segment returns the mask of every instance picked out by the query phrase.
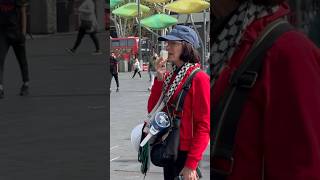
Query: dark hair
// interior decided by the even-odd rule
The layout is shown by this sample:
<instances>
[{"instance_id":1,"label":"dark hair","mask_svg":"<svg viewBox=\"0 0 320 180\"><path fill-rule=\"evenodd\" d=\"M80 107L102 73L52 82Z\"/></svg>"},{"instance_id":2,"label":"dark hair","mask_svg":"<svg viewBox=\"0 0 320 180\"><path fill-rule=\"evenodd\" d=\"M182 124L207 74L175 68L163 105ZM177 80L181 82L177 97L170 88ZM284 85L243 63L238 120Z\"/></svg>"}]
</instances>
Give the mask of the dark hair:
<instances>
[{"instance_id":1,"label":"dark hair","mask_svg":"<svg viewBox=\"0 0 320 180\"><path fill-rule=\"evenodd\" d=\"M198 63L200 61L200 57L199 54L195 48L189 43L183 41L182 44L182 52L180 56L180 59L184 62L194 63Z\"/></svg>"},{"instance_id":2,"label":"dark hair","mask_svg":"<svg viewBox=\"0 0 320 180\"><path fill-rule=\"evenodd\" d=\"M237 0L238 2L242 2L251 1L256 4L259 5L265 5L270 6L280 4L288 0Z\"/></svg>"}]
</instances>

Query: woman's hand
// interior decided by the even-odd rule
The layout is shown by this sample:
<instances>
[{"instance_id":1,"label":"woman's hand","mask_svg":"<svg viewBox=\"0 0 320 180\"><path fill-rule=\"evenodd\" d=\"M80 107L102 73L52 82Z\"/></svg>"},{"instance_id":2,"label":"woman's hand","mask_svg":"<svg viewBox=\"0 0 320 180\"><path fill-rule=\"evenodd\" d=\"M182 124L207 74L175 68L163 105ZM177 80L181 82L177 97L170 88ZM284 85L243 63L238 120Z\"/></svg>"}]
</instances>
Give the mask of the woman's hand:
<instances>
[{"instance_id":1,"label":"woman's hand","mask_svg":"<svg viewBox=\"0 0 320 180\"><path fill-rule=\"evenodd\" d=\"M166 72L166 64L167 60L162 58L163 57L161 57L157 59L155 63L156 70L157 74L157 79L161 81L162 81Z\"/></svg>"},{"instance_id":2,"label":"woman's hand","mask_svg":"<svg viewBox=\"0 0 320 180\"><path fill-rule=\"evenodd\" d=\"M182 175L184 180L198 180L198 178L196 170L193 170L186 167L184 167L180 173L180 175Z\"/></svg>"}]
</instances>

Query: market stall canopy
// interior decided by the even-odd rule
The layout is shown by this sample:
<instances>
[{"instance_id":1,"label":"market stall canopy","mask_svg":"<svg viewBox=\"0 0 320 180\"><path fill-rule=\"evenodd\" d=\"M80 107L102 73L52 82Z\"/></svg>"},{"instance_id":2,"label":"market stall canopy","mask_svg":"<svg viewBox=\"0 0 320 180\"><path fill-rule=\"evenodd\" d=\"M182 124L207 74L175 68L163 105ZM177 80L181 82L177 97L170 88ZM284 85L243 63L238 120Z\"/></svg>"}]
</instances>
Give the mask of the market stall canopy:
<instances>
[{"instance_id":1,"label":"market stall canopy","mask_svg":"<svg viewBox=\"0 0 320 180\"><path fill-rule=\"evenodd\" d=\"M163 29L173 25L177 24L178 20L175 18L165 14L157 14L152 16L151 16L141 20L141 22L142 26L147 27L149 28L158 30L159 29Z\"/></svg>"},{"instance_id":2,"label":"market stall canopy","mask_svg":"<svg viewBox=\"0 0 320 180\"><path fill-rule=\"evenodd\" d=\"M210 3L207 2L202 0L179 0L172 3L165 5L164 8L171 11L181 14L185 14L196 13L200 12L210 7Z\"/></svg>"},{"instance_id":3,"label":"market stall canopy","mask_svg":"<svg viewBox=\"0 0 320 180\"><path fill-rule=\"evenodd\" d=\"M128 3L112 11L112 13L119 16L128 17L128 18L130 17L134 17L138 16L138 5L135 3ZM150 8L144 5L140 4L141 13L143 14L144 13L148 13L150 10Z\"/></svg>"},{"instance_id":4,"label":"market stall canopy","mask_svg":"<svg viewBox=\"0 0 320 180\"><path fill-rule=\"evenodd\" d=\"M112 9L116 6L123 2L125 0L110 0L110 8Z\"/></svg>"}]
</instances>

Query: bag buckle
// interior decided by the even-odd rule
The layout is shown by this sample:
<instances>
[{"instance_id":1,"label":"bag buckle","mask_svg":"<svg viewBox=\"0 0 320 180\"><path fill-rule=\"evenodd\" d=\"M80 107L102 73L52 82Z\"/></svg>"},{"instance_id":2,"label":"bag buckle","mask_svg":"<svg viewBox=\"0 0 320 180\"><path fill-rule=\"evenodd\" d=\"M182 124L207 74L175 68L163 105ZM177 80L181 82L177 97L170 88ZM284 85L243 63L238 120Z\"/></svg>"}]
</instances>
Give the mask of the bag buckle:
<instances>
[{"instance_id":1,"label":"bag buckle","mask_svg":"<svg viewBox=\"0 0 320 180\"><path fill-rule=\"evenodd\" d=\"M216 173L227 176L228 175L230 175L232 173L234 164L234 158L232 157L214 156L213 157L211 165L212 166L211 170ZM216 165L218 166L215 166Z\"/></svg>"},{"instance_id":2,"label":"bag buckle","mask_svg":"<svg viewBox=\"0 0 320 180\"><path fill-rule=\"evenodd\" d=\"M233 73L230 80L231 85L236 86L242 88L252 88L255 84L257 80L258 76L258 73L254 71L245 71L244 73L240 75L237 79L233 77L234 75Z\"/></svg>"}]
</instances>

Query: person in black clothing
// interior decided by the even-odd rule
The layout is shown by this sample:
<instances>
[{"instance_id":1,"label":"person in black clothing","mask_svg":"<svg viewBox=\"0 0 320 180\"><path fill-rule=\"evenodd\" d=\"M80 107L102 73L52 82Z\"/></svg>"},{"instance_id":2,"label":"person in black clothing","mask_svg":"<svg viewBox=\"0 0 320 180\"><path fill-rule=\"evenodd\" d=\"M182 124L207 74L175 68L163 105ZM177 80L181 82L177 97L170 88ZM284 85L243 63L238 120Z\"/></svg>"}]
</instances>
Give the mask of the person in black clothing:
<instances>
[{"instance_id":1,"label":"person in black clothing","mask_svg":"<svg viewBox=\"0 0 320 180\"><path fill-rule=\"evenodd\" d=\"M29 94L29 75L26 54L25 39L27 19L26 14L26 7L28 4L27 0L1 0L0 3L0 99L4 97L3 78L4 68L4 64L6 56L11 45L18 61L22 76L23 83L20 91L20 95L25 96Z\"/></svg>"},{"instance_id":2,"label":"person in black clothing","mask_svg":"<svg viewBox=\"0 0 320 180\"><path fill-rule=\"evenodd\" d=\"M118 62L114 53L112 53L110 57L110 72L112 76L111 78L110 85L111 86L112 77L114 77L114 78L116 82L117 88L116 92L119 92L119 85L118 70Z\"/></svg>"},{"instance_id":3,"label":"person in black clothing","mask_svg":"<svg viewBox=\"0 0 320 180\"><path fill-rule=\"evenodd\" d=\"M99 55L103 53L100 50L99 40L98 39L96 34L97 34L98 23L97 22L96 9L97 5L96 4L96 0L86 0L79 6L78 10L80 17L80 25L78 33L77 38L72 48L66 48L66 51L72 54L74 54L79 46L83 38L86 34L89 34L94 44L96 49L92 54L93 55Z\"/></svg>"}]
</instances>

